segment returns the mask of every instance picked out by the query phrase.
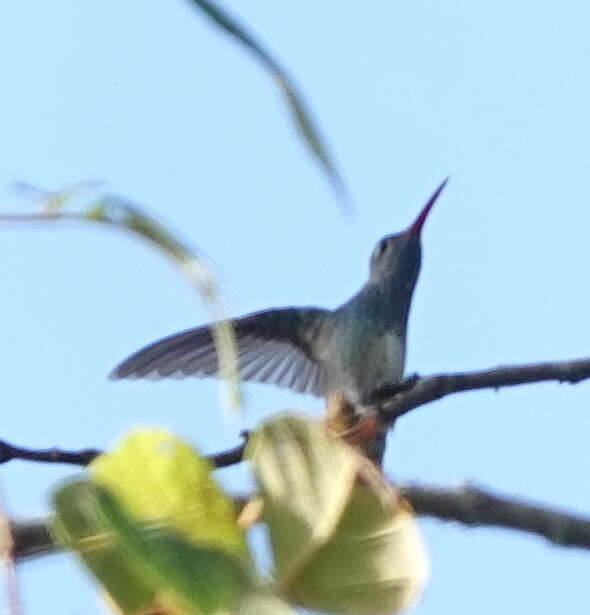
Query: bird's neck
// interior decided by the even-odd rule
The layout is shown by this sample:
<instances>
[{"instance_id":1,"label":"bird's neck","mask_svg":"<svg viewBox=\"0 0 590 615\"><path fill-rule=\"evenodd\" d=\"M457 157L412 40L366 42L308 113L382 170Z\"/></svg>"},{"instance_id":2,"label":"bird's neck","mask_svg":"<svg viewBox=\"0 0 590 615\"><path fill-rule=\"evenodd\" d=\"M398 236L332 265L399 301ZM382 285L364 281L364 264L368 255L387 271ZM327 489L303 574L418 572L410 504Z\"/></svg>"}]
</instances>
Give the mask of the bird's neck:
<instances>
[{"instance_id":1,"label":"bird's neck","mask_svg":"<svg viewBox=\"0 0 590 615\"><path fill-rule=\"evenodd\" d=\"M395 280L389 280L378 283L370 281L349 301L340 309L353 318L358 318L362 320L370 320L374 326L389 331L394 330L400 337L405 338L407 323L413 292L413 288L409 289Z\"/></svg>"}]
</instances>

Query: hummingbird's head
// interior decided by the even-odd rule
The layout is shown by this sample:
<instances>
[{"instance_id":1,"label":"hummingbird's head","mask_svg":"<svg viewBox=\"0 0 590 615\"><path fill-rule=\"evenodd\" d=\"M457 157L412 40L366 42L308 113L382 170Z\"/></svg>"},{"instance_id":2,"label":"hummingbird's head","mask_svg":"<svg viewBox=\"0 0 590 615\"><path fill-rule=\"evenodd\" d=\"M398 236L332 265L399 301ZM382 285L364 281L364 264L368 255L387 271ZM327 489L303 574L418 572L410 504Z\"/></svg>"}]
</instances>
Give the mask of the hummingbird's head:
<instances>
[{"instance_id":1,"label":"hummingbird's head","mask_svg":"<svg viewBox=\"0 0 590 615\"><path fill-rule=\"evenodd\" d=\"M386 287L393 286L396 292L405 291L411 294L415 286L421 266L421 243L420 239L422 227L429 213L448 180L448 177L440 184L409 228L402 232L383 237L376 246L372 254L370 264L370 283Z\"/></svg>"}]
</instances>

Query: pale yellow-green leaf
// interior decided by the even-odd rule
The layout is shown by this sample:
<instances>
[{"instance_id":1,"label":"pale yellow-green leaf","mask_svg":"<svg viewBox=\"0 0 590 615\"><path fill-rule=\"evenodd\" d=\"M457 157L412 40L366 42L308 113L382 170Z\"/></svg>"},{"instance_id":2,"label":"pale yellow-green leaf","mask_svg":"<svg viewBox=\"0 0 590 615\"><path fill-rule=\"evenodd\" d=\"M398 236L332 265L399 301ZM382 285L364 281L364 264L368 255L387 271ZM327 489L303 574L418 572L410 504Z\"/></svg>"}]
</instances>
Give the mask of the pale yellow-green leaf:
<instances>
[{"instance_id":1,"label":"pale yellow-green leaf","mask_svg":"<svg viewBox=\"0 0 590 615\"><path fill-rule=\"evenodd\" d=\"M359 463L358 456L352 449L330 434L318 423L302 417L290 414L274 418L264 424L251 435L245 455L253 464L261 492L264 509L263 515L269 531L275 564L275 575L279 584L288 585L332 534L341 516L353 486Z\"/></svg>"},{"instance_id":2,"label":"pale yellow-green leaf","mask_svg":"<svg viewBox=\"0 0 590 615\"><path fill-rule=\"evenodd\" d=\"M236 615L295 615L294 611L288 604L273 593L271 589L260 588L258 591L247 594L240 602L236 609Z\"/></svg>"},{"instance_id":3,"label":"pale yellow-green leaf","mask_svg":"<svg viewBox=\"0 0 590 615\"><path fill-rule=\"evenodd\" d=\"M418 528L408 506L398 500L394 492L381 492L375 487L357 486L353 491L336 531L325 545L317 551L287 589L291 598L308 609L355 615L384 615L397 612L408 607L418 596L425 582L428 572L428 559Z\"/></svg>"},{"instance_id":4,"label":"pale yellow-green leaf","mask_svg":"<svg viewBox=\"0 0 590 615\"><path fill-rule=\"evenodd\" d=\"M125 613L165 612L170 614L221 615L230 612L240 601L256 591L256 587L249 573L239 560L225 551L208 546L192 544L167 527L152 528L137 524L107 489L89 481L67 485L56 494L55 499L58 521L67 537L66 545L76 550L100 581L119 608ZM120 557L111 559L112 568L107 568L102 560L97 568L96 552L101 553L105 550ZM135 595L132 602L126 593L132 591ZM132 586L126 587L125 583L130 581Z\"/></svg>"},{"instance_id":5,"label":"pale yellow-green leaf","mask_svg":"<svg viewBox=\"0 0 590 615\"><path fill-rule=\"evenodd\" d=\"M123 504L128 512L139 520L171 527L193 543L208 544L247 559L247 548L243 531L238 527L233 502L222 492L212 475L210 463L204 459L189 445L165 430L151 429L135 429L114 450L98 457L88 468L98 482L110 490Z\"/></svg>"}]
</instances>

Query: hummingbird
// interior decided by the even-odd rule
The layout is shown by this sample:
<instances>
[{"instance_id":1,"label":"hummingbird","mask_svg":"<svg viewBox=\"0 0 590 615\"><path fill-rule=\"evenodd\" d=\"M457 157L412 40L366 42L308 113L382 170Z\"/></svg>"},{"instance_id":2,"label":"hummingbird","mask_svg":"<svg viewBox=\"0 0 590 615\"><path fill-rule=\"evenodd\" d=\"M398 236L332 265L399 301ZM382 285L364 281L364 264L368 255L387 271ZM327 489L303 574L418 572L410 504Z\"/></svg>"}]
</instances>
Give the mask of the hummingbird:
<instances>
[{"instance_id":1,"label":"hummingbird","mask_svg":"<svg viewBox=\"0 0 590 615\"><path fill-rule=\"evenodd\" d=\"M447 182L448 178L439 185L410 226L404 231L382 237L371 254L368 279L354 296L334 311L315 307L283 307L256 312L231 320L236 340L239 372L242 380L273 384L299 392L325 397L329 415L356 415L360 409L369 406L377 391L400 384L403 380L406 350L406 339L408 316L421 265L421 231L428 215ZM118 365L111 373L111 379L154 379L216 376L220 370L211 324L173 334L142 348Z\"/></svg>"}]
</instances>

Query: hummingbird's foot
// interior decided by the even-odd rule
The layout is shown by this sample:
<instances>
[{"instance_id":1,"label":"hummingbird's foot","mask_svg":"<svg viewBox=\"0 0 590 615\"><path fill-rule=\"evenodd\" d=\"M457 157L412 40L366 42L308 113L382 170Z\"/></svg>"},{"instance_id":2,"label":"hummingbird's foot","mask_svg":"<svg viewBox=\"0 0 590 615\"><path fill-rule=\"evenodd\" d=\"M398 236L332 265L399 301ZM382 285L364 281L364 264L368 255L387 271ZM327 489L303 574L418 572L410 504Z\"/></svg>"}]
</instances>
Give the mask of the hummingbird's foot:
<instances>
[{"instance_id":1,"label":"hummingbird's foot","mask_svg":"<svg viewBox=\"0 0 590 615\"><path fill-rule=\"evenodd\" d=\"M381 467L383 457L385 449L387 429L377 413L365 413L358 418L354 426L339 434L342 439L350 445L357 449L363 456L373 462L377 467Z\"/></svg>"},{"instance_id":2,"label":"hummingbird's foot","mask_svg":"<svg viewBox=\"0 0 590 615\"><path fill-rule=\"evenodd\" d=\"M359 408L354 404L350 403L342 394L332 393L327 397L327 404L325 422L329 430L347 443L355 448L365 457L380 467L385 447L385 438L387 429L377 412L363 408L363 412L359 412Z\"/></svg>"},{"instance_id":3,"label":"hummingbird's foot","mask_svg":"<svg viewBox=\"0 0 590 615\"><path fill-rule=\"evenodd\" d=\"M412 389L418 382L419 381L421 377L420 376L417 372L414 372L406 377L403 381L402 384L405 388L404 387L404 391Z\"/></svg>"},{"instance_id":4,"label":"hummingbird's foot","mask_svg":"<svg viewBox=\"0 0 590 615\"><path fill-rule=\"evenodd\" d=\"M420 379L419 373L413 373L400 382L387 384L374 391L371 395L369 401L371 405L378 405L378 403L399 394L410 390L415 386Z\"/></svg>"}]
</instances>

